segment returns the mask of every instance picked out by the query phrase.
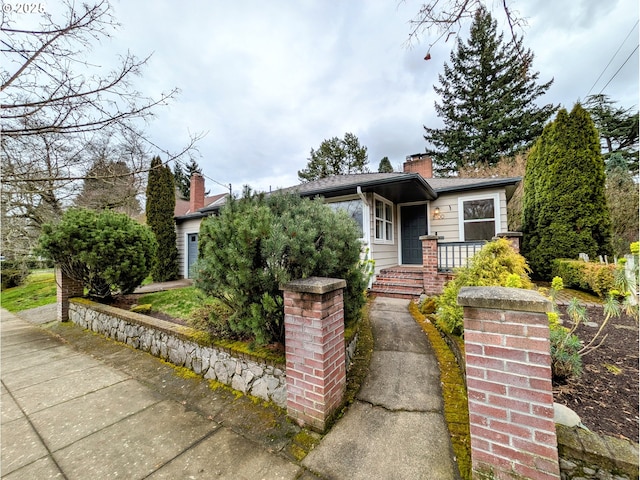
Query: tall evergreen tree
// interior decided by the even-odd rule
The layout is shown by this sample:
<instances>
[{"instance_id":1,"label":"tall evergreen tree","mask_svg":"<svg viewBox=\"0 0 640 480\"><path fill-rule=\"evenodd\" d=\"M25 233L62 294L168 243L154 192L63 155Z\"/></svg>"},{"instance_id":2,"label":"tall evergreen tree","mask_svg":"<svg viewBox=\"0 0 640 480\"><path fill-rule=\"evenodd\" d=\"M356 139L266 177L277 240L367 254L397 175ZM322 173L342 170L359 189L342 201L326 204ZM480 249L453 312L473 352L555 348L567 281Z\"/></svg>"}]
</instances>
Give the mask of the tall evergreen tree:
<instances>
[{"instance_id":1,"label":"tall evergreen tree","mask_svg":"<svg viewBox=\"0 0 640 480\"><path fill-rule=\"evenodd\" d=\"M558 107L552 105L538 106L533 102L546 92L553 80L540 85L536 84L540 73L531 71L534 54L529 50L524 50L521 37L507 43L503 43L503 35L497 33L496 23L483 6L475 14L469 37L465 44L460 38L456 48L450 55L451 65L444 63L444 74L439 75L440 86L434 86L434 90L441 98L441 103L435 103L436 112L444 123L444 128L430 128L425 126L425 140L430 144L425 151L434 158L434 170L441 175L453 173L463 166L494 165L504 156L512 156L530 146L542 131L544 124Z\"/></svg>"},{"instance_id":2,"label":"tall evergreen tree","mask_svg":"<svg viewBox=\"0 0 640 480\"><path fill-rule=\"evenodd\" d=\"M152 159L146 193L146 213L147 223L154 234L158 245L156 256L151 273L154 280L159 282L177 279L179 274L177 259L178 255L176 241L176 234L174 220L175 198L175 187L173 174L168 166L164 166L160 158L156 156Z\"/></svg>"},{"instance_id":3,"label":"tall evergreen tree","mask_svg":"<svg viewBox=\"0 0 640 480\"><path fill-rule=\"evenodd\" d=\"M388 157L386 156L381 159L381 160L379 164L378 171L380 173L390 173L394 172L394 170Z\"/></svg>"},{"instance_id":4,"label":"tall evergreen tree","mask_svg":"<svg viewBox=\"0 0 640 480\"><path fill-rule=\"evenodd\" d=\"M174 165L173 175L175 184L182 199L187 200L190 198L190 188L191 178L194 173L202 174L202 169L195 160L192 159L183 167L177 160Z\"/></svg>"},{"instance_id":5,"label":"tall evergreen tree","mask_svg":"<svg viewBox=\"0 0 640 480\"><path fill-rule=\"evenodd\" d=\"M357 137L351 133L346 133L343 139L336 137L323 141L317 150L311 149L309 161L306 168L298 172L298 176L301 181L311 181L335 175L339 175L368 172L368 159L366 146L361 146Z\"/></svg>"},{"instance_id":6,"label":"tall evergreen tree","mask_svg":"<svg viewBox=\"0 0 640 480\"><path fill-rule=\"evenodd\" d=\"M139 215L141 211L141 206L137 197L138 189L134 174L124 161L110 161L101 156L92 165L86 174L81 191L74 201L74 205L97 211L108 210L124 213L131 217Z\"/></svg>"},{"instance_id":7,"label":"tall evergreen tree","mask_svg":"<svg viewBox=\"0 0 640 480\"><path fill-rule=\"evenodd\" d=\"M551 272L552 260L556 258L577 258L580 253L586 253L591 257L611 254L611 221L605 197L605 179L604 162L601 154L598 133L587 111L577 103L569 115L565 109L560 110L555 120L547 126L531 150L528 158L525 179L523 206L523 252L537 277L549 279Z\"/></svg>"},{"instance_id":8,"label":"tall evergreen tree","mask_svg":"<svg viewBox=\"0 0 640 480\"><path fill-rule=\"evenodd\" d=\"M638 173L639 118L638 110L619 108L615 106L615 102L606 95L600 94L587 97L585 107L590 114L600 134L601 146L605 161L608 165L610 156L615 154L621 156L627 163L627 167L634 176Z\"/></svg>"}]
</instances>

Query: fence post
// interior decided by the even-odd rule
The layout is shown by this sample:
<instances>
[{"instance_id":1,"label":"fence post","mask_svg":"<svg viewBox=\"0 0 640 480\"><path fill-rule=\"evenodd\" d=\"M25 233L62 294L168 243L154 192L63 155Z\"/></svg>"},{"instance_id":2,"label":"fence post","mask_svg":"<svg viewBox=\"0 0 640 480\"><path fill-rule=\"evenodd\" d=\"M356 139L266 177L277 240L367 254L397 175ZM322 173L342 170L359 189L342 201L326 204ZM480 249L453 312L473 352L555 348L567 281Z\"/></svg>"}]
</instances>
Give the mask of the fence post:
<instances>
[{"instance_id":1,"label":"fence post","mask_svg":"<svg viewBox=\"0 0 640 480\"><path fill-rule=\"evenodd\" d=\"M465 350L471 441L473 478L556 480L560 478L553 405L549 328L546 312L551 310L551 303L536 291L498 287L463 287L459 293L458 303L464 307Z\"/></svg>"},{"instance_id":2,"label":"fence post","mask_svg":"<svg viewBox=\"0 0 640 480\"><path fill-rule=\"evenodd\" d=\"M523 233L519 232L502 232L497 234L494 238L505 238L510 244L513 249L514 249L516 253L520 253L520 247Z\"/></svg>"},{"instance_id":3,"label":"fence post","mask_svg":"<svg viewBox=\"0 0 640 480\"><path fill-rule=\"evenodd\" d=\"M84 295L84 289L82 283L67 276L58 265L55 268L55 274L57 290L57 320L63 322L69 320L69 298L78 297Z\"/></svg>"},{"instance_id":4,"label":"fence post","mask_svg":"<svg viewBox=\"0 0 640 480\"><path fill-rule=\"evenodd\" d=\"M346 388L346 366L345 357L343 291L347 284L343 279L310 277L306 279L293 281L281 287L284 292L286 375L287 385L287 414L301 425L324 432L332 415L341 404Z\"/></svg>"}]
</instances>

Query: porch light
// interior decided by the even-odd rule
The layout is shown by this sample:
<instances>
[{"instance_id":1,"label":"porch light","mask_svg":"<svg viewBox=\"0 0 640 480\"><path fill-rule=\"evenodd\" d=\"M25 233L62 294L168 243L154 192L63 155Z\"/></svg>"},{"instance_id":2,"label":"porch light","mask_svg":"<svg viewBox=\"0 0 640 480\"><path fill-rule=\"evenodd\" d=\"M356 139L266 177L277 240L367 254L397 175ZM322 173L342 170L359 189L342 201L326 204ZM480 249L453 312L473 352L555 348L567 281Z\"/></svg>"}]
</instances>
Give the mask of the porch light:
<instances>
[{"instance_id":1,"label":"porch light","mask_svg":"<svg viewBox=\"0 0 640 480\"><path fill-rule=\"evenodd\" d=\"M443 213L442 215L439 207L436 207L433 211L432 215L432 219L435 220L441 220L445 218Z\"/></svg>"}]
</instances>

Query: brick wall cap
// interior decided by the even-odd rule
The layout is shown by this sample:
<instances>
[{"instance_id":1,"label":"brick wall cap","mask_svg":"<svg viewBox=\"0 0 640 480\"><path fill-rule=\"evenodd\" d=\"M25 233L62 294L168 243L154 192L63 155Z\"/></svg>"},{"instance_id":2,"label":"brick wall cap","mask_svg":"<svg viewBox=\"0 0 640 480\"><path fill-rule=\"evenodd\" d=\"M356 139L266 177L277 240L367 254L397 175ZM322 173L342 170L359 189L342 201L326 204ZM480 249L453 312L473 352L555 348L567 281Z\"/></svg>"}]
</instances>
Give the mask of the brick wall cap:
<instances>
[{"instance_id":1,"label":"brick wall cap","mask_svg":"<svg viewBox=\"0 0 640 480\"><path fill-rule=\"evenodd\" d=\"M280 290L305 293L325 294L336 290L346 288L346 281L343 279L319 277L307 277L309 278L294 280L284 285L280 285Z\"/></svg>"},{"instance_id":2,"label":"brick wall cap","mask_svg":"<svg viewBox=\"0 0 640 480\"><path fill-rule=\"evenodd\" d=\"M419 237L419 240L423 241L426 240L436 240L444 238L443 236L433 235L424 235Z\"/></svg>"},{"instance_id":3,"label":"brick wall cap","mask_svg":"<svg viewBox=\"0 0 640 480\"><path fill-rule=\"evenodd\" d=\"M464 307L484 308L530 312L547 312L552 311L552 306L551 302L536 291L516 288L500 287L462 287L457 298L458 304Z\"/></svg>"}]
</instances>

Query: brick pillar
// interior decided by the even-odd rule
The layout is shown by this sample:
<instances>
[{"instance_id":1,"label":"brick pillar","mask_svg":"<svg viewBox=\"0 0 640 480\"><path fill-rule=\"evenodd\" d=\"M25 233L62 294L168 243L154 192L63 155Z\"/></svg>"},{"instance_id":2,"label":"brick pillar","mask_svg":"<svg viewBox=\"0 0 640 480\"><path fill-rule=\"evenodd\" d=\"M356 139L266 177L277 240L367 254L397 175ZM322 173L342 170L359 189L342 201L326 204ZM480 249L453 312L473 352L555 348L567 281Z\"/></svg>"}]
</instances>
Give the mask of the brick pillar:
<instances>
[{"instance_id":1,"label":"brick pillar","mask_svg":"<svg viewBox=\"0 0 640 480\"><path fill-rule=\"evenodd\" d=\"M321 432L325 431L331 416L341 403L346 389L346 379L344 329L343 289L346 287L346 281L339 279L311 277L306 279L293 281L282 287L284 291L286 371L287 389L287 414L300 424Z\"/></svg>"},{"instance_id":2,"label":"brick pillar","mask_svg":"<svg viewBox=\"0 0 640 480\"><path fill-rule=\"evenodd\" d=\"M434 235L419 236L419 238L422 242L423 266L423 283L425 294L430 295L438 295L442 293L442 289L445 282L446 278L438 273L438 236Z\"/></svg>"},{"instance_id":3,"label":"brick pillar","mask_svg":"<svg viewBox=\"0 0 640 480\"><path fill-rule=\"evenodd\" d=\"M459 292L458 303L464 307L465 349L472 457L473 478L556 480L560 478L556 433L554 421L548 318L546 312L551 310L551 303L538 293L530 290L498 287L465 287Z\"/></svg>"},{"instance_id":4,"label":"brick pillar","mask_svg":"<svg viewBox=\"0 0 640 480\"><path fill-rule=\"evenodd\" d=\"M70 298L83 296L84 290L82 283L72 279L62 272L62 269L58 266L56 266L55 273L57 288L57 321L68 321L69 303Z\"/></svg>"},{"instance_id":5,"label":"brick pillar","mask_svg":"<svg viewBox=\"0 0 640 480\"><path fill-rule=\"evenodd\" d=\"M495 238L503 238L507 239L512 247L516 252L516 253L520 253L520 248L522 236L523 234L520 232L502 232L497 234Z\"/></svg>"}]
</instances>

